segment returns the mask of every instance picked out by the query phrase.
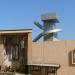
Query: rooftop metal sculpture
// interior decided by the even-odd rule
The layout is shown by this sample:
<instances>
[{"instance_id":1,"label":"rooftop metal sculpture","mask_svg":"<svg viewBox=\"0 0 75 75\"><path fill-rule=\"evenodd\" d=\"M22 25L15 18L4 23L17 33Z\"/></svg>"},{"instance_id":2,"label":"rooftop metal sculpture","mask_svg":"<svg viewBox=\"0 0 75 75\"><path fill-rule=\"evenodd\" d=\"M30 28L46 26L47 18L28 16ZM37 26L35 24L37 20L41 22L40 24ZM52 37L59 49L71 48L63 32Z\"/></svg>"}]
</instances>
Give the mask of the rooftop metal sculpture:
<instances>
[{"instance_id":1,"label":"rooftop metal sculpture","mask_svg":"<svg viewBox=\"0 0 75 75\"><path fill-rule=\"evenodd\" d=\"M42 25L38 22L34 22L35 25L42 30L44 31L38 35L33 41L34 42L38 41L41 37L44 37L44 41L50 41L48 40L53 41L59 41L57 37L57 33L63 30L59 29L56 28L56 23L59 23L56 13L46 13L48 14L44 14L41 16L42 22L43 20L43 25Z\"/></svg>"}]
</instances>

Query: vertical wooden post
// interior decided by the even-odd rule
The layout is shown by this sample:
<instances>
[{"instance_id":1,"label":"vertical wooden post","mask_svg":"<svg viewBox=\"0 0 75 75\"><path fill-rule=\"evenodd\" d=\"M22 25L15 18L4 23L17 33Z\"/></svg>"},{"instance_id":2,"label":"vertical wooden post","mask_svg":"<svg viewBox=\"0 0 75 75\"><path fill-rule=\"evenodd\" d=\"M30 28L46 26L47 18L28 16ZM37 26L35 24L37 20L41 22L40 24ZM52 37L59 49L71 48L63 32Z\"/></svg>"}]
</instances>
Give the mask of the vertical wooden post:
<instances>
[{"instance_id":1,"label":"vertical wooden post","mask_svg":"<svg viewBox=\"0 0 75 75\"><path fill-rule=\"evenodd\" d=\"M28 33L28 42L27 55L27 65L30 64L31 64L32 60L32 33ZM28 71L28 73L29 73L29 72Z\"/></svg>"},{"instance_id":2,"label":"vertical wooden post","mask_svg":"<svg viewBox=\"0 0 75 75\"><path fill-rule=\"evenodd\" d=\"M27 64L31 64L32 60L32 33L28 33L28 49L27 53L28 53L27 57L28 61Z\"/></svg>"}]
</instances>

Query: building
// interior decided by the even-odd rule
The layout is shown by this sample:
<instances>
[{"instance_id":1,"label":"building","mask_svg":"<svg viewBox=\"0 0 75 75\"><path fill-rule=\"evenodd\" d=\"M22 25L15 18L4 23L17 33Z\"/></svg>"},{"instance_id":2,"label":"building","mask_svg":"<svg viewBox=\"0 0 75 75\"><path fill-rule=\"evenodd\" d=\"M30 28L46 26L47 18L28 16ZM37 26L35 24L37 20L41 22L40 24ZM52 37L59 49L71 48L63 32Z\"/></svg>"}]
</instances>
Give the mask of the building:
<instances>
[{"instance_id":1,"label":"building","mask_svg":"<svg viewBox=\"0 0 75 75\"><path fill-rule=\"evenodd\" d=\"M5 72L7 71L12 72L10 71L15 72L16 72L28 74L35 75L75 75L75 41L70 40L58 41L53 41L49 40L42 42L33 42L32 39L32 29L19 29L17 30L0 30L0 70ZM51 40L51 37L50 38Z\"/></svg>"},{"instance_id":2,"label":"building","mask_svg":"<svg viewBox=\"0 0 75 75\"><path fill-rule=\"evenodd\" d=\"M20 30L1 30L0 33L0 61L1 71L4 71L9 70L9 67L11 71L17 71L18 73L18 71L23 73L24 71L25 73L25 66L26 66L28 62L27 61L29 56L28 53L29 55L28 50L30 50L29 53L31 51L31 47L32 39L31 41L32 37L31 39L32 33L31 35L32 31L31 29L22 30L24 29Z\"/></svg>"}]
</instances>

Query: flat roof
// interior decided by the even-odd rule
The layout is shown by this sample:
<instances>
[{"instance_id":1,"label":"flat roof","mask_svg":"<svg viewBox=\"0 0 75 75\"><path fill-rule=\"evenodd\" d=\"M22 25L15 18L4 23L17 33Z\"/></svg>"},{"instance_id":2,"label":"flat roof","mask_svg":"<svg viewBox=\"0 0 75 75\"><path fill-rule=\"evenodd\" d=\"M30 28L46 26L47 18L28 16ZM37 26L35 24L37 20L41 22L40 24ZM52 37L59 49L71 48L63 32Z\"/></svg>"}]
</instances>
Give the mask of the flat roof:
<instances>
[{"instance_id":1,"label":"flat roof","mask_svg":"<svg viewBox=\"0 0 75 75\"><path fill-rule=\"evenodd\" d=\"M0 30L0 34L8 34L11 33L9 34L14 33L28 33L32 32L32 29L16 29L12 30Z\"/></svg>"}]
</instances>

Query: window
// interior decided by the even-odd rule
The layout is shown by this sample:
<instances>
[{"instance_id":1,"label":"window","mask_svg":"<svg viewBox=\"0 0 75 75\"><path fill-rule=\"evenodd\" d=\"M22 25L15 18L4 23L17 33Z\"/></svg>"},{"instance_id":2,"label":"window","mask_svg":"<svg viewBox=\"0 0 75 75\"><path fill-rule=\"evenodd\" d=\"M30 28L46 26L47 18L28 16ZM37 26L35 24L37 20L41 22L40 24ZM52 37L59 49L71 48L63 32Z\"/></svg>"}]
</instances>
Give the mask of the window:
<instances>
[{"instance_id":1,"label":"window","mask_svg":"<svg viewBox=\"0 0 75 75\"><path fill-rule=\"evenodd\" d=\"M13 60L17 60L18 58L18 46L16 45L17 46L13 46L12 49L12 58Z\"/></svg>"},{"instance_id":2,"label":"window","mask_svg":"<svg viewBox=\"0 0 75 75\"><path fill-rule=\"evenodd\" d=\"M10 60L18 60L18 46L17 45L13 46L15 45L11 46L10 46L9 59Z\"/></svg>"},{"instance_id":3,"label":"window","mask_svg":"<svg viewBox=\"0 0 75 75\"><path fill-rule=\"evenodd\" d=\"M72 64L75 64L75 50L73 50L71 56L72 54L71 58L72 56Z\"/></svg>"},{"instance_id":4,"label":"window","mask_svg":"<svg viewBox=\"0 0 75 75\"><path fill-rule=\"evenodd\" d=\"M25 41L23 37L20 43L21 47L22 50L25 46L25 43L24 45Z\"/></svg>"}]
</instances>

